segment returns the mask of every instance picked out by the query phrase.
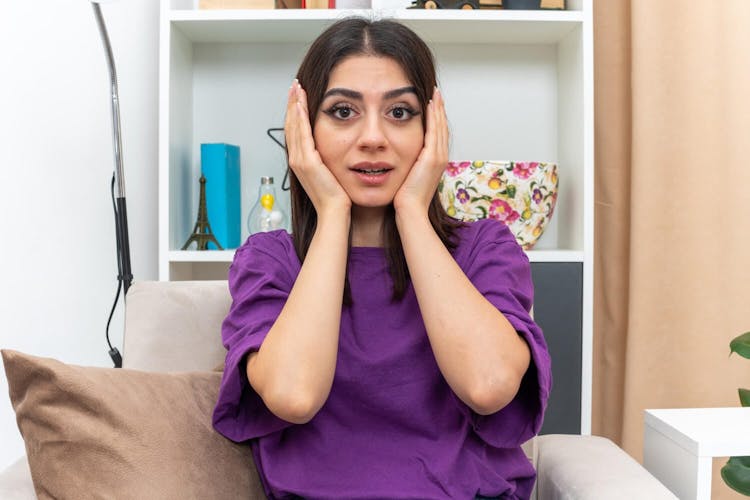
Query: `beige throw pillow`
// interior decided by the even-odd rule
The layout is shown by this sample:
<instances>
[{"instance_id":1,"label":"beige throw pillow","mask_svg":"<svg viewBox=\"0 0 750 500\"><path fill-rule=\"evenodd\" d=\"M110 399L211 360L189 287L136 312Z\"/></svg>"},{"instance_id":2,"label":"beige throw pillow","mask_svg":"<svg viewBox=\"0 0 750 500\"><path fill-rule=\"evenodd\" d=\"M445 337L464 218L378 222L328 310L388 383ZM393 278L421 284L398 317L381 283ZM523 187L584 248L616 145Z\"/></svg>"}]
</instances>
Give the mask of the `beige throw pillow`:
<instances>
[{"instance_id":1,"label":"beige throw pillow","mask_svg":"<svg viewBox=\"0 0 750 500\"><path fill-rule=\"evenodd\" d=\"M210 423L221 377L220 372L155 373L123 369L83 367L68 365L52 359L41 358L3 349L2 354L12 402L20 431L24 439L35 489L39 498L196 499L260 499L264 497L249 447L231 442L216 432Z\"/></svg>"}]
</instances>

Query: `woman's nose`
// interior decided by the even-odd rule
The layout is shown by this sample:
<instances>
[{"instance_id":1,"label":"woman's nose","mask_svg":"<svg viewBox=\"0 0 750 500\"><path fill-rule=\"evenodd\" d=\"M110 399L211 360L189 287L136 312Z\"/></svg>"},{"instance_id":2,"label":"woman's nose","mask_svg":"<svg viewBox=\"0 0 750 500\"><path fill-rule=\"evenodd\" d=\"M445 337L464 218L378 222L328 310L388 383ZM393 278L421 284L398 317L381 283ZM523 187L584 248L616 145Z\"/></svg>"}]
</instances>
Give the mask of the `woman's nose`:
<instances>
[{"instance_id":1,"label":"woman's nose","mask_svg":"<svg viewBox=\"0 0 750 500\"><path fill-rule=\"evenodd\" d=\"M378 115L369 115L363 120L363 124L359 139L358 144L361 149L383 149L387 144L387 138L383 127L384 125Z\"/></svg>"}]
</instances>

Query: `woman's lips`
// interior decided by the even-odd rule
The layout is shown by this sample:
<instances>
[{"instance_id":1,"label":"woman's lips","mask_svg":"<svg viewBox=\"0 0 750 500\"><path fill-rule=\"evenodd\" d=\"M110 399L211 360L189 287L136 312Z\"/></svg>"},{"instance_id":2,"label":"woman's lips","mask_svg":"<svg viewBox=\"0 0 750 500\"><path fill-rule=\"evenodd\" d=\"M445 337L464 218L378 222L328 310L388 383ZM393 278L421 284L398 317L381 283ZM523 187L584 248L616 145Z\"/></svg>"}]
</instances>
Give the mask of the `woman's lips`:
<instances>
[{"instance_id":1,"label":"woman's lips","mask_svg":"<svg viewBox=\"0 0 750 500\"><path fill-rule=\"evenodd\" d=\"M379 185L385 183L393 169L392 165L382 162L361 162L352 166L350 169L361 182L368 185Z\"/></svg>"}]
</instances>

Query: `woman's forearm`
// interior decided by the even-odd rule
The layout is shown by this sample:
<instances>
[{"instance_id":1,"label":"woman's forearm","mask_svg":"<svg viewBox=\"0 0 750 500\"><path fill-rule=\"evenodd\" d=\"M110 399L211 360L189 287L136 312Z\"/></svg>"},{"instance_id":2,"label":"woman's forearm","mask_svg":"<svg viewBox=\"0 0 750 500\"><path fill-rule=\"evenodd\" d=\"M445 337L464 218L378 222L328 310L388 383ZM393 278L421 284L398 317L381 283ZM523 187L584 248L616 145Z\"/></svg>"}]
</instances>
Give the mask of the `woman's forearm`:
<instances>
[{"instance_id":1,"label":"woman's forearm","mask_svg":"<svg viewBox=\"0 0 750 500\"><path fill-rule=\"evenodd\" d=\"M530 363L530 349L502 313L483 297L466 276L436 234L426 215L398 213L396 219L411 278L432 349L440 369L447 382L460 399L479 414L494 413L509 403L517 392L522 378Z\"/></svg>"},{"instance_id":2,"label":"woman's forearm","mask_svg":"<svg viewBox=\"0 0 750 500\"><path fill-rule=\"evenodd\" d=\"M331 389L336 363L347 254L350 214L346 209L327 217L320 217L304 262L283 309L258 351L248 357L247 372L250 383L273 413L283 419L295 423L308 422L324 404Z\"/></svg>"}]
</instances>

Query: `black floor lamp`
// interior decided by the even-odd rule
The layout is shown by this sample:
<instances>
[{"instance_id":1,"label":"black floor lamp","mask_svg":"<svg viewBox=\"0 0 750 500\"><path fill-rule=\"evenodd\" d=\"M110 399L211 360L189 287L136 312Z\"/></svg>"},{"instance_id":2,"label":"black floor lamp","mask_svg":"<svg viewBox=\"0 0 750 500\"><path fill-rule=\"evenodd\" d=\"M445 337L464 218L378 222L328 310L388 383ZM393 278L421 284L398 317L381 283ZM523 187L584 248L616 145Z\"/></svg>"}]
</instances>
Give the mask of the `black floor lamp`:
<instances>
[{"instance_id":1,"label":"black floor lamp","mask_svg":"<svg viewBox=\"0 0 750 500\"><path fill-rule=\"evenodd\" d=\"M92 6L105 52L109 71L112 106L113 140L115 166L111 186L115 221L118 273L118 286L116 296L108 320L106 330L106 338L109 348L109 353L116 368L120 368L122 364L122 357L117 348L112 346L109 337L109 326L120 295L121 289L125 298L133 279L131 268L126 204L122 155L122 146L120 126L119 98L115 66L107 31L98 1L92 0Z\"/></svg>"}]
</instances>

